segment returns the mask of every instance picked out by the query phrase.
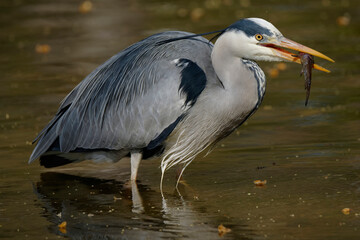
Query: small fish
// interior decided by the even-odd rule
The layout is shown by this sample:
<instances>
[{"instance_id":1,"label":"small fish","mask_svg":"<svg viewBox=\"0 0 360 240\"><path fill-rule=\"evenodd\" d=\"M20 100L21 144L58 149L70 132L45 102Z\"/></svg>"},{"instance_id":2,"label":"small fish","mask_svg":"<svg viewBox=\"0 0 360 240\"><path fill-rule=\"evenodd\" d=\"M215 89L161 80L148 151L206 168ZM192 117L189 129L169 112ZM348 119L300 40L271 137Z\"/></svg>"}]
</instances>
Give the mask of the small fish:
<instances>
[{"instance_id":1,"label":"small fish","mask_svg":"<svg viewBox=\"0 0 360 240\"><path fill-rule=\"evenodd\" d=\"M302 66L302 69L300 75L304 75L305 81L306 98L305 102L305 106L307 106L308 101L310 94L311 83L312 73L312 69L314 64L314 60L313 56L306 53L299 52L299 55Z\"/></svg>"}]
</instances>

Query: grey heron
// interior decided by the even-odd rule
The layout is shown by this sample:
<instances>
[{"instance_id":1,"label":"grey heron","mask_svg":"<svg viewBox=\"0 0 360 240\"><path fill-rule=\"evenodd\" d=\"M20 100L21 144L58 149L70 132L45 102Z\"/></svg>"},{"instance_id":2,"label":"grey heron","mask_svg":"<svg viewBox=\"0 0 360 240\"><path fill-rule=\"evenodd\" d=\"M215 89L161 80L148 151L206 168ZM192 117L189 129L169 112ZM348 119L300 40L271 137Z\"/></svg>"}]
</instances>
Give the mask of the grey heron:
<instances>
[{"instance_id":1,"label":"grey heron","mask_svg":"<svg viewBox=\"0 0 360 240\"><path fill-rule=\"evenodd\" d=\"M332 59L317 51L285 38L277 28L267 21L259 18L245 18L218 32L215 44L204 38L199 34L177 31L170 31L156 34L134 44L112 57L93 71L70 92L62 102L55 116L33 141L38 143L29 159L30 163L39 158L43 167L54 167L88 159L98 162L105 161L117 161L126 156L130 156L131 168L131 180L136 180L140 161L153 156L161 156L162 181L165 171L177 164L183 165L182 172L200 152L227 136L237 128L257 110L264 96L266 82L264 73L255 61L290 61L299 63L299 57L290 50L307 53L331 61ZM313 68L324 71L328 71L315 64Z\"/></svg>"}]
</instances>

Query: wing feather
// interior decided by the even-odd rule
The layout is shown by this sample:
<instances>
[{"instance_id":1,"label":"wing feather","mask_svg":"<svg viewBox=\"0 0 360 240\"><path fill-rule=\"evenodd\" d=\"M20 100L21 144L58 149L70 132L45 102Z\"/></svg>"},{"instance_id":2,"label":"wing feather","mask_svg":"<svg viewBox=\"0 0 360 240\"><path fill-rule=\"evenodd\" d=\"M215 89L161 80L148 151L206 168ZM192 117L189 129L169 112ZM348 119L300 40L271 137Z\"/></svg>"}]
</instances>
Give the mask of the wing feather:
<instances>
[{"instance_id":1,"label":"wing feather","mask_svg":"<svg viewBox=\"0 0 360 240\"><path fill-rule=\"evenodd\" d=\"M135 44L114 56L96 69L83 80L63 101L57 115L39 135L37 144L30 158L30 162L34 160L53 147L54 142L58 139L59 146L55 146L62 152L69 152L78 149L107 149L114 150L138 148L145 148L151 142L152 149L160 144L155 139L163 141L174 128L171 124L179 122L182 116L192 106L185 106L190 97L193 101L205 87L206 79L204 69L211 63L210 56L212 45L206 40L200 37L196 39L188 39L161 45L155 43L169 39L191 34L183 32L167 32L154 35ZM184 88L184 75L188 83L194 78L201 80L201 89L191 90ZM185 66L180 66L175 64L174 59L192 59L187 61L192 66L184 73ZM187 83L186 87L198 87L199 85ZM184 92L189 94L193 96L186 96ZM167 131L161 135L164 130Z\"/></svg>"}]
</instances>

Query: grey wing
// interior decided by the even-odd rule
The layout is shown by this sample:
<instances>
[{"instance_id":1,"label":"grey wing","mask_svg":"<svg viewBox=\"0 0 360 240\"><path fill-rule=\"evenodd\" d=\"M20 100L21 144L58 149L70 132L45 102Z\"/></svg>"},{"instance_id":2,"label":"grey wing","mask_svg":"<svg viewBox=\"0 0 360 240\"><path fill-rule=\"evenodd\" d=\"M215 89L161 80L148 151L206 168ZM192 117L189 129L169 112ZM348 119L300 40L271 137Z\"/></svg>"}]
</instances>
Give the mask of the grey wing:
<instances>
[{"instance_id":1,"label":"grey wing","mask_svg":"<svg viewBox=\"0 0 360 240\"><path fill-rule=\"evenodd\" d=\"M78 149L109 149L114 150L140 148L153 148L160 144L167 137L193 104L206 85L206 75L203 70L210 64L210 56L212 45L202 38L190 39L157 45L156 43L173 38L190 34L182 32L167 32L160 34L154 35L133 45L111 58L85 78L63 101L56 116L38 136L38 142L29 160L31 162L49 150L68 152Z\"/></svg>"}]
</instances>

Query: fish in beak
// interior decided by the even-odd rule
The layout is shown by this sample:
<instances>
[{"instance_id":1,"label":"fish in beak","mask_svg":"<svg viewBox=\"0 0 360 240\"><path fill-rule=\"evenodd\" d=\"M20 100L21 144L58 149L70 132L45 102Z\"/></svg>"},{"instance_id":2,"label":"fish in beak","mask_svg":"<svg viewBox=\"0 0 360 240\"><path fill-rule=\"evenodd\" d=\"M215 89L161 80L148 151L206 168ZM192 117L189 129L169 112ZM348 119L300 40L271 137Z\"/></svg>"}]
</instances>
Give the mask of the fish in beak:
<instances>
[{"instance_id":1,"label":"fish in beak","mask_svg":"<svg viewBox=\"0 0 360 240\"><path fill-rule=\"evenodd\" d=\"M314 56L322 58L331 62L335 62L334 60L319 52L296 42L291 40L284 37L274 40L270 40L266 42L258 43L265 47L271 48L276 56L291 62L295 62L301 64L300 55L295 53L290 52L286 49L294 50L298 52L305 53ZM313 68L322 71L329 73L330 71L316 64L313 64Z\"/></svg>"}]
</instances>

